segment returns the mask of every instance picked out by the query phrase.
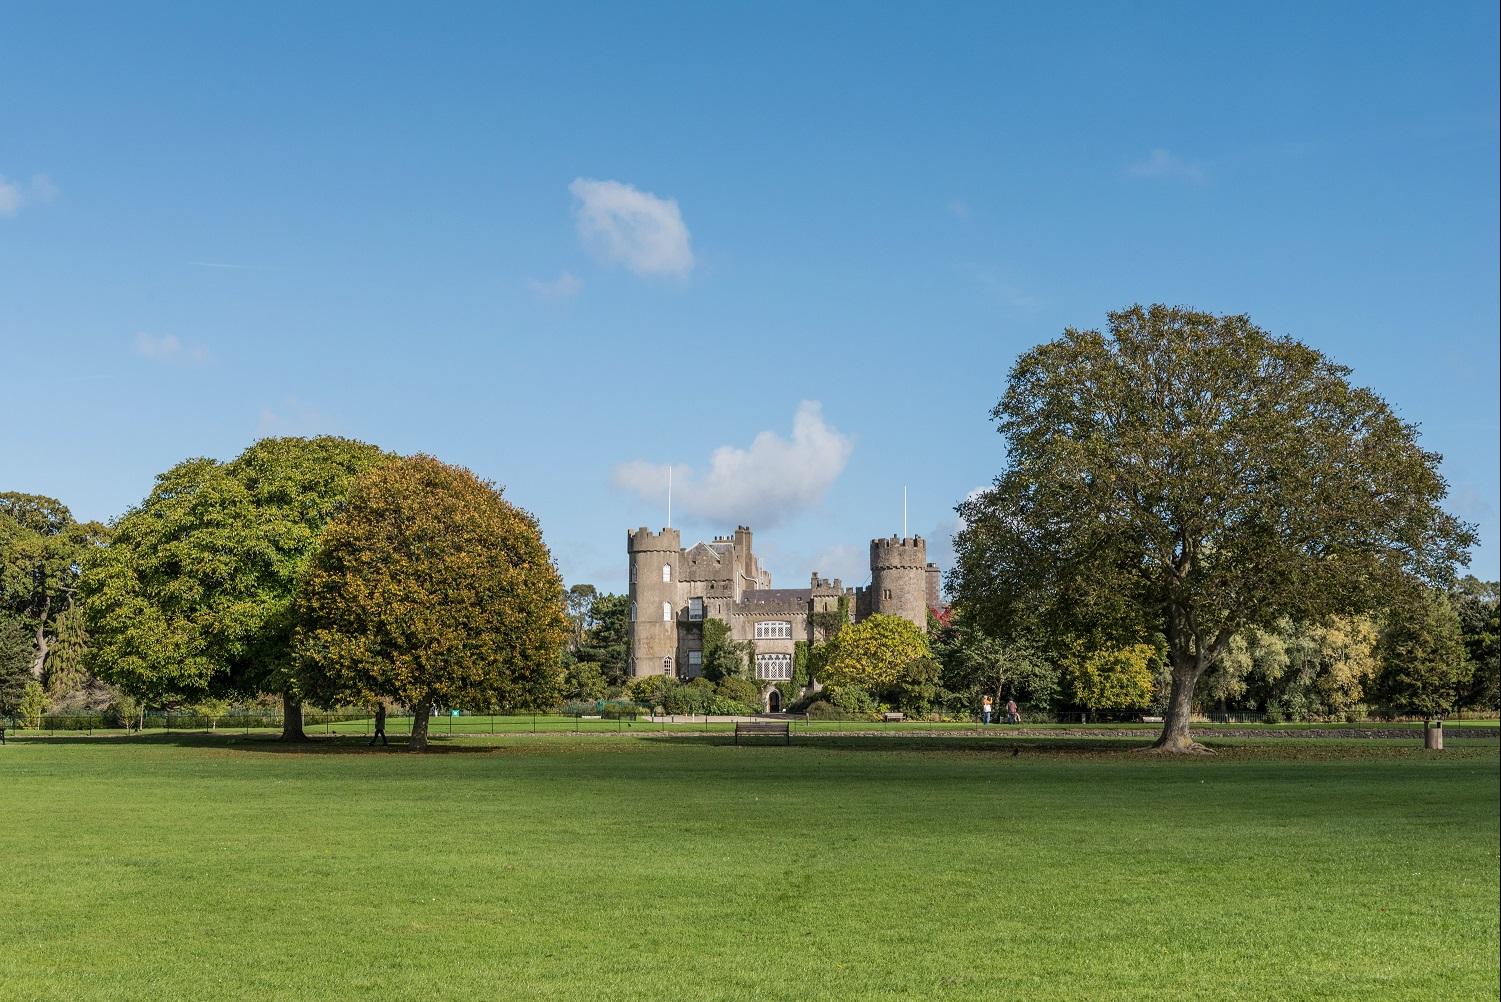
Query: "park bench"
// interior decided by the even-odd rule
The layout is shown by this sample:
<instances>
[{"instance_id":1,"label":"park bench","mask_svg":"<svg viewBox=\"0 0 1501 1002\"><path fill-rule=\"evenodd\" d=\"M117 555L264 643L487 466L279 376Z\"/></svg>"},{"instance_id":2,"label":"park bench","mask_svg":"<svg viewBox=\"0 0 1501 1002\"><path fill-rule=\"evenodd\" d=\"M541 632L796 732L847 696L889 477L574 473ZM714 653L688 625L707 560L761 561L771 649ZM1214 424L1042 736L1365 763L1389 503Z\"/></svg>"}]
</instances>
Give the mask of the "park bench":
<instances>
[{"instance_id":1,"label":"park bench","mask_svg":"<svg viewBox=\"0 0 1501 1002\"><path fill-rule=\"evenodd\" d=\"M735 725L735 744L739 746L741 735L774 735L783 737L786 744L790 745L790 723L785 721L737 721Z\"/></svg>"},{"instance_id":2,"label":"park bench","mask_svg":"<svg viewBox=\"0 0 1501 1002\"><path fill-rule=\"evenodd\" d=\"M1159 716L1142 716L1140 719L1142 723L1163 723L1163 717Z\"/></svg>"},{"instance_id":3,"label":"park bench","mask_svg":"<svg viewBox=\"0 0 1501 1002\"><path fill-rule=\"evenodd\" d=\"M904 713L900 712L886 712L881 715L884 722L902 722L904 719Z\"/></svg>"}]
</instances>

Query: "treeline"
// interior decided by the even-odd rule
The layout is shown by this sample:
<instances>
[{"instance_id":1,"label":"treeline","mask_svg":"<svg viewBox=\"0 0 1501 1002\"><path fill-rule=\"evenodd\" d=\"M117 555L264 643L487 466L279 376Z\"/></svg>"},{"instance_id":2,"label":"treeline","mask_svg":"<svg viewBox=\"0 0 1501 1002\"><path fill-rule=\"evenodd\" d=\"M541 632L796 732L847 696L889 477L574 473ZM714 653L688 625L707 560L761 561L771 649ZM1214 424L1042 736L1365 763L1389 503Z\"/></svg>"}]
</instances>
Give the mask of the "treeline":
<instances>
[{"instance_id":1,"label":"treeline","mask_svg":"<svg viewBox=\"0 0 1501 1002\"><path fill-rule=\"evenodd\" d=\"M54 498L0 494L0 712L25 724L46 711L101 710L126 724L150 707L204 707L208 716L220 716L227 701L282 704L285 738L302 738L301 706L393 702L415 712L414 747L425 745L427 715L437 706L526 709L554 707L563 692L562 652L569 634L560 579L534 517L505 501L501 488L424 454L402 458L357 440L321 438L264 438L230 462L190 458L160 475L150 495L108 526L81 524Z\"/></svg>"}]
</instances>

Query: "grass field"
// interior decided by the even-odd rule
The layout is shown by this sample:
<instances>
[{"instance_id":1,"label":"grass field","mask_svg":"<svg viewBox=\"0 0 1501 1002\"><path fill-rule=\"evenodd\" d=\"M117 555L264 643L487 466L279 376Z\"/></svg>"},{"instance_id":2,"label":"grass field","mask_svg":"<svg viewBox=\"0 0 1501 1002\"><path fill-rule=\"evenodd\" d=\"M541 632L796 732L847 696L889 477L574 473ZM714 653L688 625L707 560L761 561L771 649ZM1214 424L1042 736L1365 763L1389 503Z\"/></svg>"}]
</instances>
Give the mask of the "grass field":
<instances>
[{"instance_id":1,"label":"grass field","mask_svg":"<svg viewBox=\"0 0 1501 1002\"><path fill-rule=\"evenodd\" d=\"M730 748L724 737L556 736L446 740L430 755L366 750L357 739L327 739L300 753L258 737L21 738L0 750L0 844L6 883L0 920L0 986L13 999L391 998L644 999L1347 999L1496 999L1498 992L1498 743L1474 740L1428 755L1407 741L1219 741L1220 756L1182 761L1132 755L1117 741L810 736L794 747Z\"/></svg>"}]
</instances>

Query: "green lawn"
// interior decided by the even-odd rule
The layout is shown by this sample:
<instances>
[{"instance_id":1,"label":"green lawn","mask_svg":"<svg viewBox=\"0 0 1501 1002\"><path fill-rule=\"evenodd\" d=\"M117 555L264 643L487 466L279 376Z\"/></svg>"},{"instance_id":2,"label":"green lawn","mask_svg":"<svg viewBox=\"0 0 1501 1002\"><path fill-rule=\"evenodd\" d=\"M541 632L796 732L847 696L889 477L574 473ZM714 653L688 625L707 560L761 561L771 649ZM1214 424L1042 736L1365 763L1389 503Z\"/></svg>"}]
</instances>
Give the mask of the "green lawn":
<instances>
[{"instance_id":1,"label":"green lawn","mask_svg":"<svg viewBox=\"0 0 1501 1002\"><path fill-rule=\"evenodd\" d=\"M262 737L22 738L0 749L0 858L6 862L0 933L0 986L13 999L395 998L642 999L1496 999L1498 992L1498 743L1471 740L1434 755L1403 741L1221 741L1218 757L1176 761L1130 754L1119 740L807 737L800 746L732 748L723 737L561 736L444 740L431 755L366 750L358 741L327 739L298 754Z\"/></svg>"}]
</instances>

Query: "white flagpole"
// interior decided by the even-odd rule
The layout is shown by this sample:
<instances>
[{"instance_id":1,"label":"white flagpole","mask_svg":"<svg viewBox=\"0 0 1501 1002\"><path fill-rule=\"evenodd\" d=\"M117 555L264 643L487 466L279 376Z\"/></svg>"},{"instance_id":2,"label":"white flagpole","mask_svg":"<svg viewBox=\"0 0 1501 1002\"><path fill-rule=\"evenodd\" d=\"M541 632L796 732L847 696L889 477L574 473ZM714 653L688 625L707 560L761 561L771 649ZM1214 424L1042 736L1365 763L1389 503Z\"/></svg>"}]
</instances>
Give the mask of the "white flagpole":
<instances>
[{"instance_id":1,"label":"white flagpole","mask_svg":"<svg viewBox=\"0 0 1501 1002\"><path fill-rule=\"evenodd\" d=\"M667 528L671 528L672 514L672 466L669 466L668 490L667 497Z\"/></svg>"},{"instance_id":2,"label":"white flagpole","mask_svg":"<svg viewBox=\"0 0 1501 1002\"><path fill-rule=\"evenodd\" d=\"M905 484L903 490L903 512L902 535L905 539L908 531L908 514L907 487Z\"/></svg>"}]
</instances>

